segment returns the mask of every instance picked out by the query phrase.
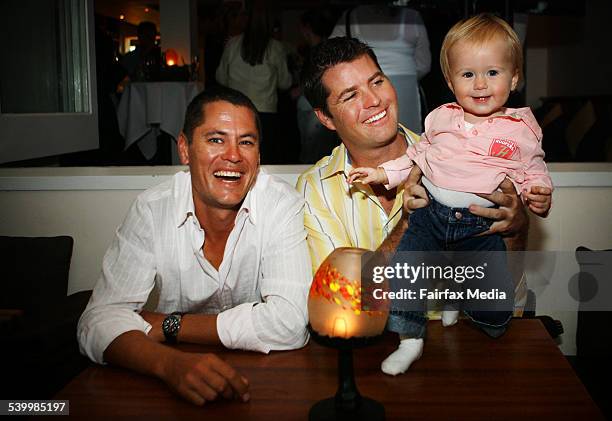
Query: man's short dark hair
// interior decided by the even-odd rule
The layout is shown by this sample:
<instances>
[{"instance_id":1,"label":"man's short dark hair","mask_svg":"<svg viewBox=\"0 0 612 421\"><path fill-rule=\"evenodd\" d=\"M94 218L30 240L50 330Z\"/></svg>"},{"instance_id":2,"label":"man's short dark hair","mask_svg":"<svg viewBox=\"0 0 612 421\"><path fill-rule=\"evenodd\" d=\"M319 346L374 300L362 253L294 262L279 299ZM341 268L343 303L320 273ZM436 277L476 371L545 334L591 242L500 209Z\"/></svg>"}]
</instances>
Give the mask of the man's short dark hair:
<instances>
[{"instance_id":1,"label":"man's short dark hair","mask_svg":"<svg viewBox=\"0 0 612 421\"><path fill-rule=\"evenodd\" d=\"M253 113L257 130L258 139L261 143L262 134L260 118L256 108L250 99L242 93L233 89L221 86L215 86L205 90L196 96L189 104L186 111L183 130L189 144L191 144L194 130L205 121L204 108L207 104L220 101L224 101L236 106L246 107Z\"/></svg>"},{"instance_id":2,"label":"man's short dark hair","mask_svg":"<svg viewBox=\"0 0 612 421\"><path fill-rule=\"evenodd\" d=\"M328 69L341 63L351 62L367 54L374 62L380 70L380 65L372 49L365 43L355 38L341 37L335 37L324 41L312 49L311 53L302 70L301 77L302 90L306 98L314 109L321 109L324 114L331 117L328 110L327 101L330 92L324 85L322 81L322 76Z\"/></svg>"}]
</instances>

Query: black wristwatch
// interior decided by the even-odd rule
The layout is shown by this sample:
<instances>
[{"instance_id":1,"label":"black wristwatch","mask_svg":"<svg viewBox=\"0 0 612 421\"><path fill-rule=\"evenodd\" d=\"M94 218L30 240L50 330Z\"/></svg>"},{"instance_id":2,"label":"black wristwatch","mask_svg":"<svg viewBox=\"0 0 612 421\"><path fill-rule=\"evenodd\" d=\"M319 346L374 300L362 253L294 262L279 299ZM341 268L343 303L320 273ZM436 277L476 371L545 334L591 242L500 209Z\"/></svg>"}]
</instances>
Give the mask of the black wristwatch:
<instances>
[{"instance_id":1,"label":"black wristwatch","mask_svg":"<svg viewBox=\"0 0 612 421\"><path fill-rule=\"evenodd\" d=\"M174 344L177 342L177 338L179 331L181 327L181 320L184 313L178 312L173 312L165 317L162 323L162 330L165 337L165 340L167 343Z\"/></svg>"}]
</instances>

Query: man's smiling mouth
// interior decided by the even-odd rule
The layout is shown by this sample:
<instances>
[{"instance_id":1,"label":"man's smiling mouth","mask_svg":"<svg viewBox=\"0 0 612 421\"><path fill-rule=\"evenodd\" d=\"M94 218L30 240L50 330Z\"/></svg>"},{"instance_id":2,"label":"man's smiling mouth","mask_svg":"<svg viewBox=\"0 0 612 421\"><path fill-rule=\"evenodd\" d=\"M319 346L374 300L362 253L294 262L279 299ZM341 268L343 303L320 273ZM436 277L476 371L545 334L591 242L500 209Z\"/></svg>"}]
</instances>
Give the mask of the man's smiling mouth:
<instances>
[{"instance_id":1,"label":"man's smiling mouth","mask_svg":"<svg viewBox=\"0 0 612 421\"><path fill-rule=\"evenodd\" d=\"M369 124L373 123L383 118L387 115L387 112L388 111L384 110L379 113L371 117L364 121L364 123Z\"/></svg>"},{"instance_id":2,"label":"man's smiling mouth","mask_svg":"<svg viewBox=\"0 0 612 421\"><path fill-rule=\"evenodd\" d=\"M239 172L233 171L216 171L212 174L217 178L221 178L220 179L232 181L239 180L242 176L243 175Z\"/></svg>"}]
</instances>

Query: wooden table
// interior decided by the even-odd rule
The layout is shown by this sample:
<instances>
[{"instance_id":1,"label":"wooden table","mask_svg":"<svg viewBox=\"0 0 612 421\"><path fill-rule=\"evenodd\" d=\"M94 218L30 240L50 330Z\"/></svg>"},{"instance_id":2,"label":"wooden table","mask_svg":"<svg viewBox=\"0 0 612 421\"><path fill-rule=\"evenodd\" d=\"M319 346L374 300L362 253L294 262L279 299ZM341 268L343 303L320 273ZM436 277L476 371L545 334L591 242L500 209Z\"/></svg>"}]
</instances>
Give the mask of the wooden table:
<instances>
[{"instance_id":1,"label":"wooden table","mask_svg":"<svg viewBox=\"0 0 612 421\"><path fill-rule=\"evenodd\" d=\"M574 419L585 420L604 418L539 320L515 320L507 334L498 340L490 339L463 319L455 327L443 328L439 321L430 322L424 355L406 374L395 377L384 375L379 369L382 359L397 346L394 337L387 334L379 344L354 351L356 381L361 393L384 404L388 420L399 419L524 419ZM227 421L253 419L280 421L307 419L308 410L316 401L334 395L337 387L337 352L312 342L304 349L287 352L273 352L268 355L182 345L188 351L215 351L248 378L251 384L251 401L247 403L232 401L217 401L198 408L178 398L159 380L116 368L91 366L74 379L54 398L70 400L70 415L91 419L118 416L177 419L223 419Z\"/></svg>"}]
</instances>

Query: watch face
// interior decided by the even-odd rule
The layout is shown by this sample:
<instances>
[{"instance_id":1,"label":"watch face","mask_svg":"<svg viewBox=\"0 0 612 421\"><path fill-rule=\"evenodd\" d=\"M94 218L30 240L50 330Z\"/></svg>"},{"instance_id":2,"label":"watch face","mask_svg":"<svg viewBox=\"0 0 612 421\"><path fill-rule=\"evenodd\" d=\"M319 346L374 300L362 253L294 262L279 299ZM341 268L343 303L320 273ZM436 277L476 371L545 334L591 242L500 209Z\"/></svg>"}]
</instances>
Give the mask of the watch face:
<instances>
[{"instance_id":1,"label":"watch face","mask_svg":"<svg viewBox=\"0 0 612 421\"><path fill-rule=\"evenodd\" d=\"M164 335L169 336L176 337L180 328L180 324L181 318L179 315L168 315L164 320L162 324L162 328Z\"/></svg>"}]
</instances>

